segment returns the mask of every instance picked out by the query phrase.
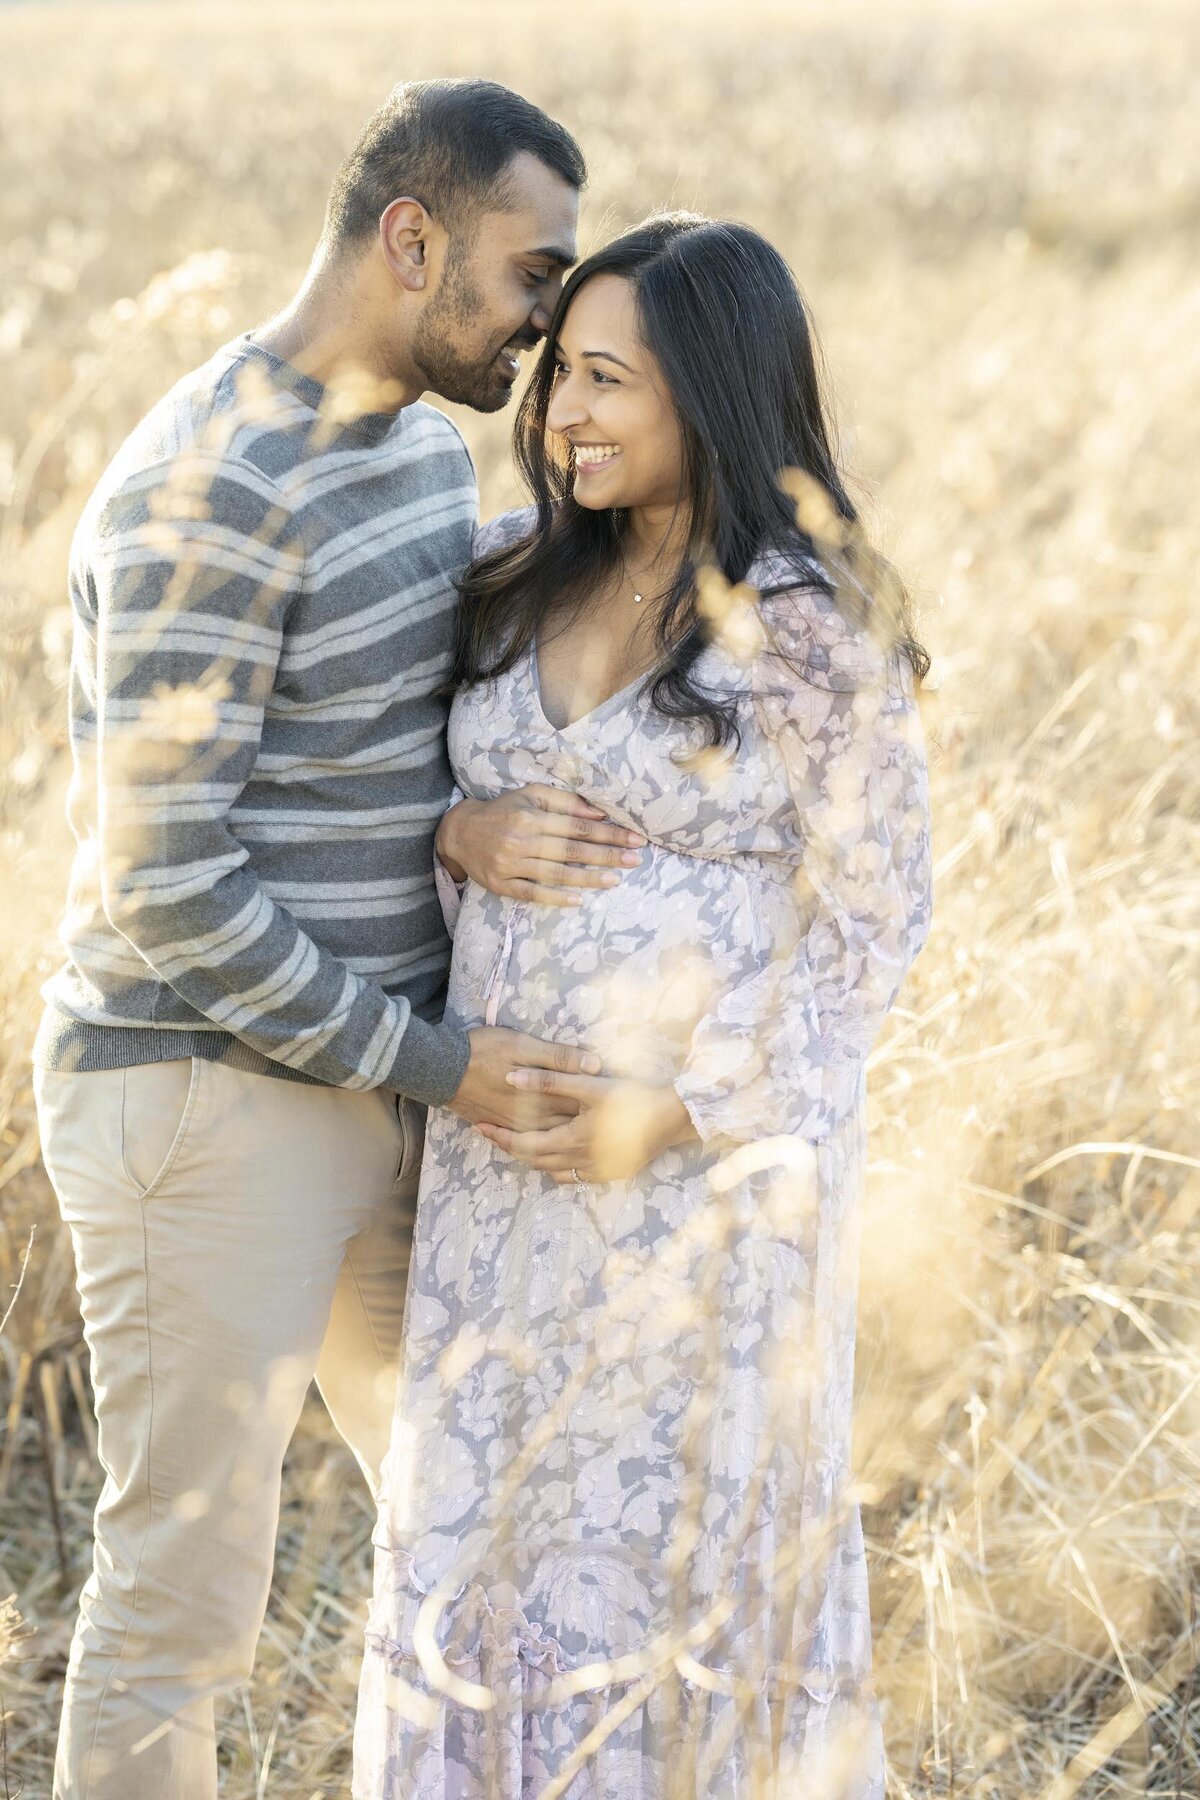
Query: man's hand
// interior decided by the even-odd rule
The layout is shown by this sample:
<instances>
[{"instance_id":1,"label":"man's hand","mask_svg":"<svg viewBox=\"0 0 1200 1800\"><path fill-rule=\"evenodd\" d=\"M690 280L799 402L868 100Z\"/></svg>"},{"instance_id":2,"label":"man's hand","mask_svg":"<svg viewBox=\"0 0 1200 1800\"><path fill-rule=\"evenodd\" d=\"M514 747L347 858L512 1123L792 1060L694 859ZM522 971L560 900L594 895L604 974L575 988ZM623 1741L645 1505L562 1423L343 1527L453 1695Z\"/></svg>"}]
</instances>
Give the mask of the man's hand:
<instances>
[{"instance_id":1,"label":"man's hand","mask_svg":"<svg viewBox=\"0 0 1200 1800\"><path fill-rule=\"evenodd\" d=\"M497 1027L482 1027L469 1031L470 1061L448 1109L474 1124L514 1128L525 1131L553 1128L573 1118L579 1105L572 1097L541 1093L536 1087L526 1089L507 1080L508 1075L524 1071L541 1075L553 1072L565 1079L599 1071L600 1059L571 1045L548 1043L524 1033Z\"/></svg>"},{"instance_id":2,"label":"man's hand","mask_svg":"<svg viewBox=\"0 0 1200 1800\"><path fill-rule=\"evenodd\" d=\"M558 1184L628 1180L666 1149L698 1138L686 1107L673 1088L582 1074L566 1076L540 1067L514 1071L507 1079L516 1089L538 1093L546 1102L576 1103L578 1116L552 1128L520 1131L481 1122L479 1129L490 1141L522 1161L548 1174Z\"/></svg>"},{"instance_id":3,"label":"man's hand","mask_svg":"<svg viewBox=\"0 0 1200 1800\"><path fill-rule=\"evenodd\" d=\"M546 784L531 784L490 801L463 800L443 816L436 835L436 854L456 882L468 877L493 893L543 905L579 906L579 889L612 887L622 879L618 870L637 865L646 839L641 834L611 823L599 809L571 793Z\"/></svg>"}]
</instances>

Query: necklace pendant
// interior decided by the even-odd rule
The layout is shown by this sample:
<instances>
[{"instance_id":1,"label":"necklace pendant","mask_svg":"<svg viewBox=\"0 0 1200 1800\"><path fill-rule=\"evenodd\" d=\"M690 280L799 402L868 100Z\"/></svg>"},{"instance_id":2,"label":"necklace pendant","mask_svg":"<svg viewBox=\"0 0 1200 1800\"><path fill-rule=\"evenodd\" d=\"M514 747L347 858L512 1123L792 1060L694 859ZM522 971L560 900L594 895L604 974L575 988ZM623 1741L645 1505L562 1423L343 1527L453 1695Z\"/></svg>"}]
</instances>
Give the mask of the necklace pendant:
<instances>
[{"instance_id":1,"label":"necklace pendant","mask_svg":"<svg viewBox=\"0 0 1200 1800\"><path fill-rule=\"evenodd\" d=\"M643 602L644 596L640 593L635 593L633 597L635 604L640 604Z\"/></svg>"}]
</instances>

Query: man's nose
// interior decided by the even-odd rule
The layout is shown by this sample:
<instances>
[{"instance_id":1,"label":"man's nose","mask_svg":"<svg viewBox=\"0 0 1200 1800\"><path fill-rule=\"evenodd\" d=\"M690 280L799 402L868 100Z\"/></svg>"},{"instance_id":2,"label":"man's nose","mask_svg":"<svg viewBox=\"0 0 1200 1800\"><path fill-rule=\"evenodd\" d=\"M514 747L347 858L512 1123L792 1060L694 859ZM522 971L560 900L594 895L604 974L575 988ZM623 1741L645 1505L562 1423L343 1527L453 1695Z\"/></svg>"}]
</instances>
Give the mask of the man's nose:
<instances>
[{"instance_id":1,"label":"man's nose","mask_svg":"<svg viewBox=\"0 0 1200 1800\"><path fill-rule=\"evenodd\" d=\"M565 271L560 268L551 270L545 281L540 284L538 291L538 298L531 316L531 323L542 336L549 331L553 316L560 300L563 288Z\"/></svg>"}]
</instances>

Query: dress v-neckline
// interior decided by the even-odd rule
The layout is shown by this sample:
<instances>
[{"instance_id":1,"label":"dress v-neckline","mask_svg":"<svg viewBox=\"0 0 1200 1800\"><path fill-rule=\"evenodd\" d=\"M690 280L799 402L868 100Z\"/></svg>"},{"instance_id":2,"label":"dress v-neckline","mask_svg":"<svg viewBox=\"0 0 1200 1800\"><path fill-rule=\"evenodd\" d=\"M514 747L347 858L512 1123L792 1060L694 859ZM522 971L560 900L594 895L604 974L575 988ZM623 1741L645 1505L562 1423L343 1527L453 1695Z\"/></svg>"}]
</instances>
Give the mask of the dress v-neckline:
<instances>
[{"instance_id":1,"label":"dress v-neckline","mask_svg":"<svg viewBox=\"0 0 1200 1800\"><path fill-rule=\"evenodd\" d=\"M634 690L642 685L653 672L653 667L647 669L584 713L560 726L554 723L547 714L543 697L536 638L531 640L528 656L530 683L538 709L546 726L557 735L564 735L582 724L596 719Z\"/></svg>"}]
</instances>

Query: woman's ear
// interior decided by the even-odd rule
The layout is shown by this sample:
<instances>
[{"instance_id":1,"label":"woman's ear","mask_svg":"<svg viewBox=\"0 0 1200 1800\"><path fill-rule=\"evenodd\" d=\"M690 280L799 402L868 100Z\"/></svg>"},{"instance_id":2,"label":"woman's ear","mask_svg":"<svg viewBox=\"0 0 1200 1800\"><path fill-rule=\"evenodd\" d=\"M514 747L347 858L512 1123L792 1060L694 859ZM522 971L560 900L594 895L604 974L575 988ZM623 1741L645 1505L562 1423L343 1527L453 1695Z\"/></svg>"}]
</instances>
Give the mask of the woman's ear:
<instances>
[{"instance_id":1,"label":"woman's ear","mask_svg":"<svg viewBox=\"0 0 1200 1800\"><path fill-rule=\"evenodd\" d=\"M389 270L401 285L413 292L425 290L429 275L428 240L435 227L433 219L421 202L413 198L403 197L392 201L380 217L379 228L380 248Z\"/></svg>"}]
</instances>

